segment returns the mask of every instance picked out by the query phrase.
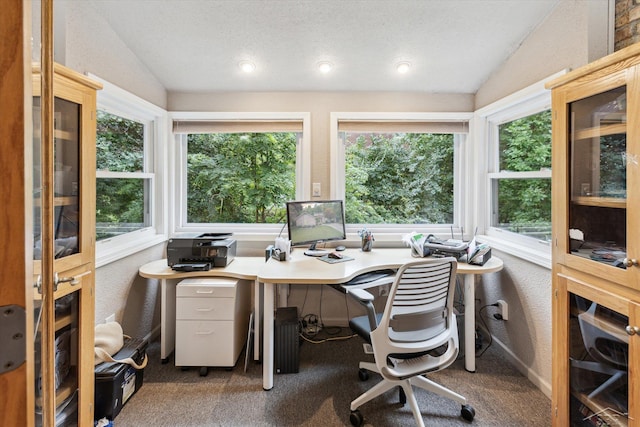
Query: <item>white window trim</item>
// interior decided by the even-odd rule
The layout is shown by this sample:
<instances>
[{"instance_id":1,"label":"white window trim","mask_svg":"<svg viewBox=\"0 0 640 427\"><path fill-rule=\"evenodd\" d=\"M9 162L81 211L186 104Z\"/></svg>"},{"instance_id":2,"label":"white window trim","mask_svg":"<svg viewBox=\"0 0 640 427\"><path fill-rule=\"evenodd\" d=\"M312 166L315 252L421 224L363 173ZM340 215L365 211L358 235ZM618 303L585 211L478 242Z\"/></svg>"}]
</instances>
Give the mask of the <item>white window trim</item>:
<instances>
[{"instance_id":1,"label":"white window trim","mask_svg":"<svg viewBox=\"0 0 640 427\"><path fill-rule=\"evenodd\" d=\"M100 178L125 178L123 177L150 179L150 204L151 226L122 235L96 242L96 267L100 267L166 241L167 237L167 221L166 174L165 160L166 156L166 143L168 132L168 112L90 73L89 77L103 84L103 89L98 92L97 103L97 108L108 112L135 120L153 124L150 138L145 138L145 172L131 173L96 171L96 176Z\"/></svg>"},{"instance_id":2,"label":"white window trim","mask_svg":"<svg viewBox=\"0 0 640 427\"><path fill-rule=\"evenodd\" d=\"M494 143L498 125L513 120L548 109L551 105L551 94L545 87L545 83L568 72L564 70L478 110L474 113L473 126L474 140L484 142L476 145L476 151L475 155L477 168L474 175L478 177L474 186L467 187L477 195L474 203L476 215L474 220L481 232L477 239L501 251L521 258L547 268L551 268L551 248L550 243L527 237L496 228L491 226L491 196L492 180L499 178L551 178L551 170L524 172L497 171L497 147Z\"/></svg>"},{"instance_id":3,"label":"white window trim","mask_svg":"<svg viewBox=\"0 0 640 427\"><path fill-rule=\"evenodd\" d=\"M173 145L170 149L174 154L174 160L170 166L170 174L172 178L169 202L175 207L170 213L170 228L172 234L188 232L212 232L233 230L236 241L261 239L268 242L283 229L282 223L278 224L190 224L186 223L186 206L183 202L186 198L186 153L183 135L175 134L170 139ZM298 120L302 122L302 136L300 144L296 151L296 200L308 200L311 195L311 135L310 112L170 112L170 123L174 120L216 120L221 121L244 120L248 121L255 120Z\"/></svg>"},{"instance_id":4,"label":"white window trim","mask_svg":"<svg viewBox=\"0 0 640 427\"><path fill-rule=\"evenodd\" d=\"M401 112L330 112L330 174L331 178L330 198L344 200L345 194L345 164L344 147L338 133L338 125L340 121L348 120L367 121L385 120L392 121L419 121L450 122L470 121L473 117L473 113L463 112L435 112L431 113ZM470 142L471 128L466 139L456 135L454 142L456 146L454 153L454 220L455 228L447 224L426 227L416 230L416 225L391 224L367 225L368 229L374 233L376 242L400 243L403 235L412 231L428 232L438 236L450 236L452 231L457 239L462 228L467 239L470 235L471 227L466 227L467 223L464 213L466 201L463 192L467 157L465 153ZM362 228L362 224L346 224L348 240L358 240L357 231Z\"/></svg>"}]
</instances>

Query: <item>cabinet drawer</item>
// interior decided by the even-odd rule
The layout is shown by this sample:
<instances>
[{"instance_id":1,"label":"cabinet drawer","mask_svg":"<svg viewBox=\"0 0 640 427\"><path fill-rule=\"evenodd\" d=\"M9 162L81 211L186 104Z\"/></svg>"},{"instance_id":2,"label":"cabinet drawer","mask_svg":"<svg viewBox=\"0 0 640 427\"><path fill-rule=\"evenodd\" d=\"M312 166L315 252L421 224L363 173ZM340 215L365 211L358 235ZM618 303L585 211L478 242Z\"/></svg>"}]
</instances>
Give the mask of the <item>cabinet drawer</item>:
<instances>
[{"instance_id":1,"label":"cabinet drawer","mask_svg":"<svg viewBox=\"0 0 640 427\"><path fill-rule=\"evenodd\" d=\"M215 278L192 278L183 280L177 285L176 294L177 297L186 297L217 298L222 297L231 298L235 297L238 280L237 279Z\"/></svg>"},{"instance_id":2,"label":"cabinet drawer","mask_svg":"<svg viewBox=\"0 0 640 427\"><path fill-rule=\"evenodd\" d=\"M182 297L176 299L176 319L181 320L233 320L234 316L235 298L208 298L194 297L188 298Z\"/></svg>"},{"instance_id":3,"label":"cabinet drawer","mask_svg":"<svg viewBox=\"0 0 640 427\"><path fill-rule=\"evenodd\" d=\"M201 321L183 320L176 323L176 338L175 361L176 366L234 366L239 355L238 346L234 345L233 321Z\"/></svg>"}]
</instances>

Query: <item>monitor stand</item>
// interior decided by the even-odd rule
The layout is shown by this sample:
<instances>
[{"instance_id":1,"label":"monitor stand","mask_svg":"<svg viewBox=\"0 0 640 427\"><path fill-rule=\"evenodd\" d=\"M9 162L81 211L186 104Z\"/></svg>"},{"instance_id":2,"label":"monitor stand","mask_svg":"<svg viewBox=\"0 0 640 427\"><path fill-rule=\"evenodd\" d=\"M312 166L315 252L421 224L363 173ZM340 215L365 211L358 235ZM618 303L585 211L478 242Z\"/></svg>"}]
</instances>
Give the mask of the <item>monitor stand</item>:
<instances>
[{"instance_id":1,"label":"monitor stand","mask_svg":"<svg viewBox=\"0 0 640 427\"><path fill-rule=\"evenodd\" d=\"M316 249L316 246L318 242L314 242L309 248L309 249L305 250L304 253L306 256L319 257L329 254L330 252L329 250L321 249Z\"/></svg>"}]
</instances>

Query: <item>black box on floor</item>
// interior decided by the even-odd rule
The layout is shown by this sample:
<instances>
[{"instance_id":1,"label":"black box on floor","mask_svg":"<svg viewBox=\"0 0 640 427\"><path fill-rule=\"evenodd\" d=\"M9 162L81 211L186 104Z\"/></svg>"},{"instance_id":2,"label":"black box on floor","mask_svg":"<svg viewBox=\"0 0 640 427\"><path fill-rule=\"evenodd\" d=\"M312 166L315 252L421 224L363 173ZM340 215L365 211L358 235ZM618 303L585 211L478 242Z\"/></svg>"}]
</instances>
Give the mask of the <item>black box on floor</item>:
<instances>
[{"instance_id":1,"label":"black box on floor","mask_svg":"<svg viewBox=\"0 0 640 427\"><path fill-rule=\"evenodd\" d=\"M274 333L274 358L275 372L280 374L289 373L299 373L299 329L297 311L297 307L281 307L276 310Z\"/></svg>"},{"instance_id":2,"label":"black box on floor","mask_svg":"<svg viewBox=\"0 0 640 427\"><path fill-rule=\"evenodd\" d=\"M131 397L142 386L144 369L137 369L129 364L109 362L104 362L95 366L95 383L94 416L96 420L104 418L112 420L119 414L122 408ZM125 338L124 347L112 358L119 359L132 358L138 365L145 360L147 343L143 339Z\"/></svg>"}]
</instances>

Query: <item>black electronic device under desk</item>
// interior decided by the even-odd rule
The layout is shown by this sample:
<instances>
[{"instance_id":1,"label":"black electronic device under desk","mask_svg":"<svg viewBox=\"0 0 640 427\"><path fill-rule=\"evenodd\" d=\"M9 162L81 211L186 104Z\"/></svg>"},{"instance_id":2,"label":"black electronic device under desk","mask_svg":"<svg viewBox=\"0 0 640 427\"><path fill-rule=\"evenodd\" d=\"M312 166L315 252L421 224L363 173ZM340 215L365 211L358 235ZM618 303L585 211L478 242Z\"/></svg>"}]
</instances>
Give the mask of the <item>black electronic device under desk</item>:
<instances>
[{"instance_id":1,"label":"black electronic device under desk","mask_svg":"<svg viewBox=\"0 0 640 427\"><path fill-rule=\"evenodd\" d=\"M274 333L274 358L275 372L280 374L289 373L299 373L299 327L296 307L281 307L276 310Z\"/></svg>"}]
</instances>

